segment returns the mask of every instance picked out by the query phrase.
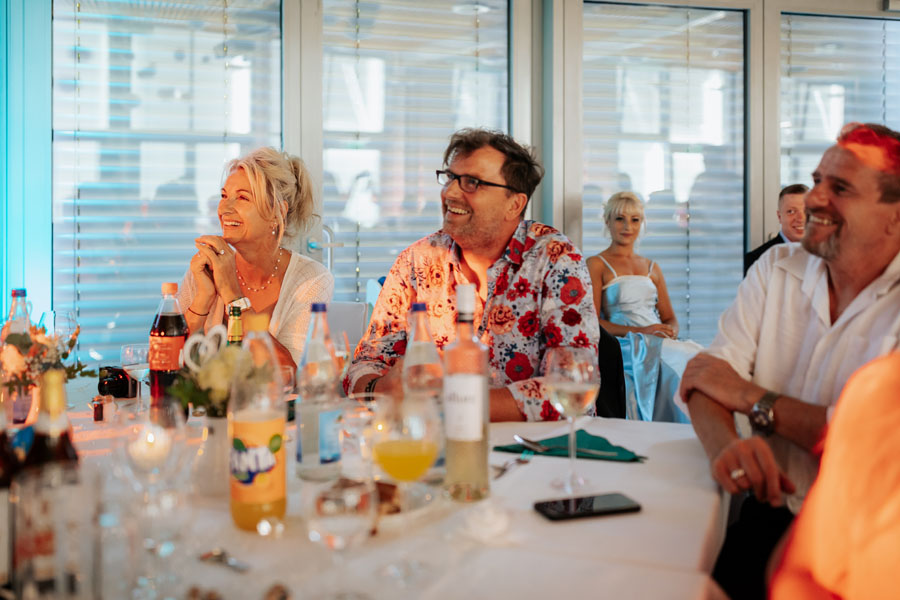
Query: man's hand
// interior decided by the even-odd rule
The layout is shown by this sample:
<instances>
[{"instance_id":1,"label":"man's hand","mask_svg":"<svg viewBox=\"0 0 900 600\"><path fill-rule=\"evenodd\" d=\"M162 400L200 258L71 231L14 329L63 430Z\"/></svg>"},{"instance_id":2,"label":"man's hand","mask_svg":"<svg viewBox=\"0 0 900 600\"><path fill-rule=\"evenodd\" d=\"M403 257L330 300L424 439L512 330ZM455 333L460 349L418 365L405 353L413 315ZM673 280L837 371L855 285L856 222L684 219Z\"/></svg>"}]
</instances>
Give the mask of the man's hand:
<instances>
[{"instance_id":1,"label":"man's hand","mask_svg":"<svg viewBox=\"0 0 900 600\"><path fill-rule=\"evenodd\" d=\"M759 386L740 377L726 361L705 353L699 353L689 361L682 376L679 393L684 401L688 402L691 393L695 390L700 391L729 410L744 413L749 413L754 403L762 397L766 390Z\"/></svg>"},{"instance_id":2,"label":"man's hand","mask_svg":"<svg viewBox=\"0 0 900 600\"><path fill-rule=\"evenodd\" d=\"M711 472L714 479L729 493L734 494L750 489L760 502L767 502L774 506L783 506L785 494L792 494L795 490L795 486L779 468L769 445L760 437L754 436L747 439L737 439L727 445L711 463Z\"/></svg>"}]
</instances>

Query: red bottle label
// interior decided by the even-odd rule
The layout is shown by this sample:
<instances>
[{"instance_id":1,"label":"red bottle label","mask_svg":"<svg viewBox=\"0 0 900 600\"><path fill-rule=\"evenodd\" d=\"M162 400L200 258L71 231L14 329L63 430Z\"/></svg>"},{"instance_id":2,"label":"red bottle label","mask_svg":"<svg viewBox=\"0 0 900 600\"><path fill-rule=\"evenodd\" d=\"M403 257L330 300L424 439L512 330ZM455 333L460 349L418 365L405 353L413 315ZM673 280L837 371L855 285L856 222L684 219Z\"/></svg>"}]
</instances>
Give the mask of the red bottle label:
<instances>
[{"instance_id":1,"label":"red bottle label","mask_svg":"<svg viewBox=\"0 0 900 600\"><path fill-rule=\"evenodd\" d=\"M164 337L156 336L150 336L149 361L149 368L153 371L174 371L180 369L181 365L181 355L185 341L183 336Z\"/></svg>"}]
</instances>

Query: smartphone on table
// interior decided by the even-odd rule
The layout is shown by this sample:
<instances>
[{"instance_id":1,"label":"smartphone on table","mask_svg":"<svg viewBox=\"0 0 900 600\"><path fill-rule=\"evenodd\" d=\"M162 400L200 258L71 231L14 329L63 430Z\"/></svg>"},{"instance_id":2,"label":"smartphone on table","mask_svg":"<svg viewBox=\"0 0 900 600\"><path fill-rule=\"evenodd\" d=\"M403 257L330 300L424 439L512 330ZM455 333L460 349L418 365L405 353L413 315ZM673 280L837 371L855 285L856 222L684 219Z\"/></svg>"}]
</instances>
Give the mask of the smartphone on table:
<instances>
[{"instance_id":1,"label":"smartphone on table","mask_svg":"<svg viewBox=\"0 0 900 600\"><path fill-rule=\"evenodd\" d=\"M610 493L599 495L578 497L536 502L534 506L535 510L550 520L562 520L634 512L640 511L641 507L636 501L620 493Z\"/></svg>"}]
</instances>

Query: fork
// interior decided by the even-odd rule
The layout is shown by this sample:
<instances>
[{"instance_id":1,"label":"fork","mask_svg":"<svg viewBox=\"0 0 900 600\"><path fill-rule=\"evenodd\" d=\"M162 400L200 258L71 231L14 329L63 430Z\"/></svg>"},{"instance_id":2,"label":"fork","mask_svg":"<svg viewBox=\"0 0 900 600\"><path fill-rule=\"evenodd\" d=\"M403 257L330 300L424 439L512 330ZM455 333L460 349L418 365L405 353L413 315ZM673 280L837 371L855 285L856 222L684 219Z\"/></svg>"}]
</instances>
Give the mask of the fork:
<instances>
[{"instance_id":1,"label":"fork","mask_svg":"<svg viewBox=\"0 0 900 600\"><path fill-rule=\"evenodd\" d=\"M525 450L519 456L509 460L501 465L491 465L497 471L492 479L498 479L508 472L512 467L518 464L528 464L535 453L529 450Z\"/></svg>"}]
</instances>

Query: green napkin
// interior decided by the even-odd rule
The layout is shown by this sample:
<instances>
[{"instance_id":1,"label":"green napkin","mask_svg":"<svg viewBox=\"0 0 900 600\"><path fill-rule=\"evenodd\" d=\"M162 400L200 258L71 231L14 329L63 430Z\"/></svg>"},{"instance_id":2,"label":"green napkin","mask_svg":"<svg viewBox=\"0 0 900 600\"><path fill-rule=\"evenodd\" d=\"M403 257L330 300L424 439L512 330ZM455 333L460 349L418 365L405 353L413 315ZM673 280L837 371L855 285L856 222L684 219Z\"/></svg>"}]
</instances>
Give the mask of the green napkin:
<instances>
[{"instance_id":1,"label":"green napkin","mask_svg":"<svg viewBox=\"0 0 900 600\"><path fill-rule=\"evenodd\" d=\"M613 445L604 437L592 435L583 430L576 430L576 448L596 450L615 453L615 456L602 457L578 452L576 457L586 459L607 460L627 462L640 462L646 458L620 446ZM553 447L553 449L546 452L536 454L540 456L551 456L568 457L568 434L551 438L535 440L545 445ZM511 445L495 446L492 450L504 452L519 453L525 449L521 444L509 444Z\"/></svg>"}]
</instances>

